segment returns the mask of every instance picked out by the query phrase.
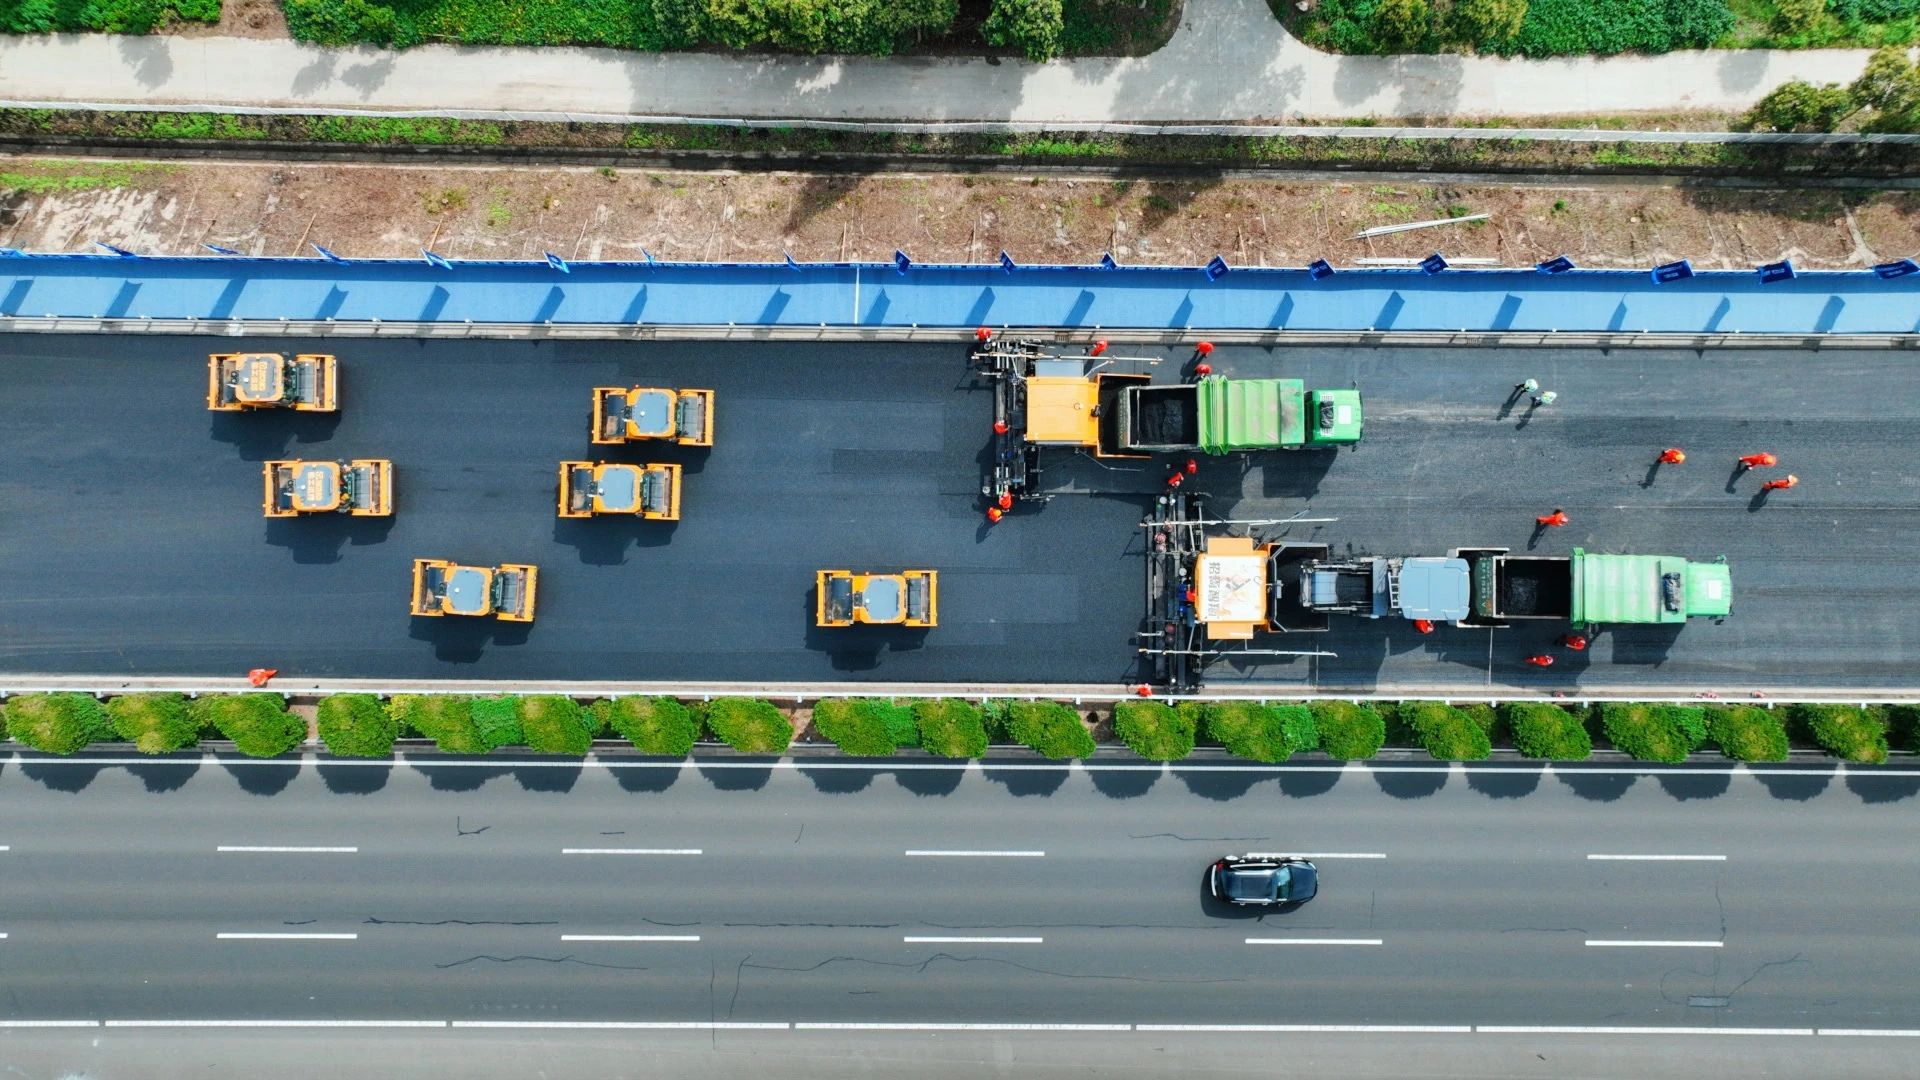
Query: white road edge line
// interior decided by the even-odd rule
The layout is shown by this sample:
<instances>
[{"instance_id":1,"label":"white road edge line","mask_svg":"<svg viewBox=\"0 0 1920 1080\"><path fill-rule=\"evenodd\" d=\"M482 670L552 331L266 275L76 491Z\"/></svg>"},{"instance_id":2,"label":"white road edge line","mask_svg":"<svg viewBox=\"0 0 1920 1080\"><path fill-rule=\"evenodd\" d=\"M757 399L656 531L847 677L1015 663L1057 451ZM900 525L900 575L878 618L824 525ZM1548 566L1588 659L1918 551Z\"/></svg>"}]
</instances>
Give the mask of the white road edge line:
<instances>
[{"instance_id":1,"label":"white road edge line","mask_svg":"<svg viewBox=\"0 0 1920 1080\"><path fill-rule=\"evenodd\" d=\"M1344 852L1322 853L1307 852L1298 854L1294 857L1312 860L1317 859L1351 859L1382 860L1388 857L1385 853L1348 853Z\"/></svg>"},{"instance_id":2,"label":"white road edge line","mask_svg":"<svg viewBox=\"0 0 1920 1080\"><path fill-rule=\"evenodd\" d=\"M445 1028L449 1022L441 1020L304 1020L282 1019L252 1020L118 1020L108 1019L103 1022L105 1027L136 1028Z\"/></svg>"},{"instance_id":3,"label":"white road edge line","mask_svg":"<svg viewBox=\"0 0 1920 1080\"><path fill-rule=\"evenodd\" d=\"M748 1020L452 1020L454 1028L530 1028L537 1030L611 1030L615 1032L784 1032L794 1027L784 1022L752 1022Z\"/></svg>"},{"instance_id":4,"label":"white road edge line","mask_svg":"<svg viewBox=\"0 0 1920 1080\"><path fill-rule=\"evenodd\" d=\"M256 845L218 845L215 851L221 853L358 853L358 846L278 846Z\"/></svg>"},{"instance_id":5,"label":"white road edge line","mask_svg":"<svg viewBox=\"0 0 1920 1080\"><path fill-rule=\"evenodd\" d=\"M1822 1028L1817 1030L1817 1034L1823 1036L1858 1037L1920 1037L1920 1030L1906 1029L1852 1029Z\"/></svg>"},{"instance_id":6,"label":"white road edge line","mask_svg":"<svg viewBox=\"0 0 1920 1080\"><path fill-rule=\"evenodd\" d=\"M100 1026L101 1022L97 1020L24 1020L6 1019L0 1021L0 1028L91 1028Z\"/></svg>"},{"instance_id":7,"label":"white road edge line","mask_svg":"<svg viewBox=\"0 0 1920 1080\"><path fill-rule=\"evenodd\" d=\"M1379 946L1383 944L1383 939L1288 938L1270 938L1250 937L1244 940L1248 945L1320 945L1343 946Z\"/></svg>"},{"instance_id":8,"label":"white road edge line","mask_svg":"<svg viewBox=\"0 0 1920 1080\"><path fill-rule=\"evenodd\" d=\"M1721 941L1657 940L1604 940L1590 939L1585 941L1586 947L1651 947L1674 948L1721 948L1725 943Z\"/></svg>"},{"instance_id":9,"label":"white road edge line","mask_svg":"<svg viewBox=\"0 0 1920 1080\"><path fill-rule=\"evenodd\" d=\"M1438 1033L1461 1034L1473 1033L1474 1028L1469 1025L1385 1025L1287 1024L1139 1024L1133 1029L1140 1032L1241 1033Z\"/></svg>"},{"instance_id":10,"label":"white road edge line","mask_svg":"<svg viewBox=\"0 0 1920 1080\"><path fill-rule=\"evenodd\" d=\"M220 932L216 934L216 940L357 940L357 933L289 933L267 932Z\"/></svg>"},{"instance_id":11,"label":"white road edge line","mask_svg":"<svg viewBox=\"0 0 1920 1080\"><path fill-rule=\"evenodd\" d=\"M908 945L1038 945L1047 938L899 938Z\"/></svg>"},{"instance_id":12,"label":"white road edge line","mask_svg":"<svg viewBox=\"0 0 1920 1080\"><path fill-rule=\"evenodd\" d=\"M1054 1031L1123 1032L1134 1030L1131 1024L1070 1023L954 1023L932 1022L797 1022L792 1025L794 1030L843 1031L980 1031L989 1032Z\"/></svg>"},{"instance_id":13,"label":"white road edge line","mask_svg":"<svg viewBox=\"0 0 1920 1080\"><path fill-rule=\"evenodd\" d=\"M1475 1025L1475 1033L1494 1034L1535 1034L1674 1035L1800 1036L1813 1034L1813 1028L1726 1028L1702 1027L1657 1027L1506 1026Z\"/></svg>"},{"instance_id":14,"label":"white road edge line","mask_svg":"<svg viewBox=\"0 0 1920 1080\"><path fill-rule=\"evenodd\" d=\"M1585 857L1590 861L1700 861L1723 862L1727 860L1727 855L1699 854L1598 854L1590 853Z\"/></svg>"},{"instance_id":15,"label":"white road edge line","mask_svg":"<svg viewBox=\"0 0 1920 1080\"><path fill-rule=\"evenodd\" d=\"M566 855L657 855L680 856L698 856L703 854L703 850L698 848L680 849L656 848L563 848L561 854Z\"/></svg>"},{"instance_id":16,"label":"white road edge line","mask_svg":"<svg viewBox=\"0 0 1920 1080\"><path fill-rule=\"evenodd\" d=\"M904 851L906 857L1008 857L1037 858L1045 856L1045 852L1038 850L939 850L916 849Z\"/></svg>"},{"instance_id":17,"label":"white road edge line","mask_svg":"<svg viewBox=\"0 0 1920 1080\"><path fill-rule=\"evenodd\" d=\"M583 934L561 934L561 941L566 942L699 942L702 938L698 935L605 935Z\"/></svg>"}]
</instances>

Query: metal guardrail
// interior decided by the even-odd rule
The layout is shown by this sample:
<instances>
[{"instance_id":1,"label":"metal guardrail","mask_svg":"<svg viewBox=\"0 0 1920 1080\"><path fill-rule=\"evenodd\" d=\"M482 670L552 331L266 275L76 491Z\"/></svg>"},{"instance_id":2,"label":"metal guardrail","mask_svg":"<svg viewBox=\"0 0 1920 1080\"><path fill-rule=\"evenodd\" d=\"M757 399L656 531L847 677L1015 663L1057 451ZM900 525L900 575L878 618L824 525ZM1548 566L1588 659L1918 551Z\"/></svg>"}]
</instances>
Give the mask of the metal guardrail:
<instances>
[{"instance_id":1,"label":"metal guardrail","mask_svg":"<svg viewBox=\"0 0 1920 1080\"><path fill-rule=\"evenodd\" d=\"M0 108L122 112L167 112L275 116L328 116L388 118L435 118L484 121L723 127L743 129L791 129L898 134L1082 134L1156 136L1224 136L1314 138L1345 140L1418 140L1535 141L1593 143L1831 145L1920 145L1920 135L1893 134L1622 130L1594 128L1510 128L1355 125L1214 124L971 120L935 121L866 121L795 117L752 118L662 114L500 110L386 110L361 108L169 103L161 107L141 103L19 99L0 99Z\"/></svg>"},{"instance_id":2,"label":"metal guardrail","mask_svg":"<svg viewBox=\"0 0 1920 1080\"><path fill-rule=\"evenodd\" d=\"M576 340L580 339L843 342L950 342L973 339L972 328L936 326L872 327L827 324L802 326L384 321L380 320L186 319L41 316L0 316L0 333L118 333L290 337ZM1691 333L1604 331L1344 331L1265 329L1170 329L994 326L996 330L1017 336L1079 341L1094 333L1116 344L1179 346L1203 337L1217 344L1362 346L1742 349L1757 348L1893 350L1920 349L1920 333L1837 334Z\"/></svg>"}]
</instances>

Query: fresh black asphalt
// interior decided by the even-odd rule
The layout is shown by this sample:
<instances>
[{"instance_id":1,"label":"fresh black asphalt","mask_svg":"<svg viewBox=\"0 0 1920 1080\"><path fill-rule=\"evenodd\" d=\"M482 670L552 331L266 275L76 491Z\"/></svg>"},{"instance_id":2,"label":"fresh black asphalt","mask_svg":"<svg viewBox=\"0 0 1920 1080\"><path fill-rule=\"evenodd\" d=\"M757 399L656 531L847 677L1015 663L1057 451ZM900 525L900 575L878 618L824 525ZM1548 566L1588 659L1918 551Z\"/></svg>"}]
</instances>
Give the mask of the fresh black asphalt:
<instances>
[{"instance_id":1,"label":"fresh black asphalt","mask_svg":"<svg viewBox=\"0 0 1920 1080\"><path fill-rule=\"evenodd\" d=\"M978 490L991 417L988 387L969 378L961 344L648 343L270 339L8 335L0 343L0 512L0 668L10 673L236 675L260 665L301 677L1128 683L1142 607L1139 517L1166 468L1116 472L1064 456L1045 478L1060 497L987 527ZM1673 630L1615 629L1543 673L1520 662L1549 648L1560 627L1473 633L1338 619L1332 633L1265 640L1265 647L1329 650L1337 657L1248 659L1214 665L1210 684L1404 688L1501 686L1884 687L1908 683L1920 649L1912 617L1912 536L1920 522L1920 420L1910 359L1888 351L1695 351L1220 347L1212 362L1223 374L1303 376L1312 385L1358 385L1367 397L1367 438L1353 450L1209 460L1186 487L1211 493L1210 512L1241 518L1337 517L1285 532L1372 554L1436 554L1458 545L1528 546L1534 516L1563 505L1573 522L1538 539L1540 553L1588 549L1730 559L1736 596L1732 618ZM713 387L716 393L714 448L611 448L606 459L684 463L684 520L675 525L555 518L556 463L595 456L587 440L589 388L621 384ZM343 391L338 416L211 414L203 406L206 353L248 348L338 353ZM389 520L263 520L259 462L276 456L387 457L395 461L397 515ZM408 564L427 556L540 565L539 616L531 626L407 617ZM826 567L938 569L941 625L924 634L812 627L812 573ZM1759 475L1731 476L1737 453L1771 449L1800 486L1758 500ZM1506 407L1509 388L1530 375L1561 396L1547 408ZM1683 466L1651 466L1670 444L1691 455ZM1177 379L1187 354L1170 350L1158 377Z\"/></svg>"}]
</instances>

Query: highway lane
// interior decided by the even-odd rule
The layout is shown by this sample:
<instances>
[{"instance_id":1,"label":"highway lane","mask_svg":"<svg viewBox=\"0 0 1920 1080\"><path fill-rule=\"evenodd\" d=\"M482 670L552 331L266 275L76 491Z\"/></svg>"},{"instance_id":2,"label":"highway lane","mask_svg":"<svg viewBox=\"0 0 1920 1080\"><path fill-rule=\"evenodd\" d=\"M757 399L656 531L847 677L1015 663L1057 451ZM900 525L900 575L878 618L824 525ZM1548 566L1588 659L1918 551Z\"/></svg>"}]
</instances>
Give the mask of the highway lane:
<instances>
[{"instance_id":1,"label":"highway lane","mask_svg":"<svg viewBox=\"0 0 1920 1080\"><path fill-rule=\"evenodd\" d=\"M6 1019L577 1021L772 1023L1515 1025L1920 1029L1915 923L1917 776L1811 770L1787 775L1512 770L926 770L524 767L510 773L436 766L113 765L9 764L0 774L0 995ZM1202 896L1201 870L1218 853L1285 849L1320 855L1325 892L1297 912L1265 915L1218 909ZM1589 855L1724 855L1724 861L1591 860ZM220 852L221 847L352 847L352 851ZM223 939L220 934L355 935L351 938ZM909 856L927 851L1045 852L1035 855ZM683 938L645 941L564 940L567 936Z\"/></svg>"},{"instance_id":2,"label":"highway lane","mask_svg":"<svg viewBox=\"0 0 1920 1080\"><path fill-rule=\"evenodd\" d=\"M1061 458L1047 476L1059 498L990 529L979 518L980 457L987 443L988 393L965 377L960 346L566 342L298 341L16 336L0 341L0 458L0 551L14 582L0 602L0 668L12 673L235 673L263 663L300 677L1128 682L1140 612L1139 515L1161 476ZM1534 515L1564 505L1573 523L1539 539L1536 551L1603 550L1730 558L1736 613L1722 625L1610 630L1545 673L1520 662L1551 644L1558 628L1417 635L1409 628L1347 619L1328 634L1279 642L1338 655L1216 664L1209 680L1295 687L1884 687L1904 685L1920 651L1902 590L1920 510L1920 425L1905 361L1879 352L1220 348L1212 361L1223 374L1297 374L1313 385L1359 385L1367 395L1368 437L1351 451L1208 461L1192 482L1226 516L1338 518L1286 531L1359 552L1424 555L1480 543L1527 549ZM715 387L717 445L707 453L615 451L610 457L686 463L685 520L673 526L554 519L554 463L585 454L588 388L623 381ZM337 418L209 415L202 405L206 351L249 347L340 351L344 408ZM387 455L397 463L398 516L389 522L263 521L257 508L260 460L297 454ZM406 618L407 565L420 555L536 561L542 568L539 618L529 629ZM819 631L809 624L814 569L925 565L941 571L941 626L923 635ZM1767 448L1803 480L1796 489L1756 503L1757 476L1731 476L1734 456ZM1506 409L1510 386L1531 375L1562 395L1544 410ZM1653 455L1669 444L1688 449L1686 465L1652 470Z\"/></svg>"}]
</instances>

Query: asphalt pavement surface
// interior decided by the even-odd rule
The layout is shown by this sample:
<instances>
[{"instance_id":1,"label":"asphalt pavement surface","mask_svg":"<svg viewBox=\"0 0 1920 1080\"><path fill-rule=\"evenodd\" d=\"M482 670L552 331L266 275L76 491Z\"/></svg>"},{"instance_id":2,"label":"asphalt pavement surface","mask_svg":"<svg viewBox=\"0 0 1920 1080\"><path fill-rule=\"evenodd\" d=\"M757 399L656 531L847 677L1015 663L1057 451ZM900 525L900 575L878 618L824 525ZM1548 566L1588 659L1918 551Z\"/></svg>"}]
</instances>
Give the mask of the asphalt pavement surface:
<instances>
[{"instance_id":1,"label":"asphalt pavement surface","mask_svg":"<svg viewBox=\"0 0 1920 1080\"><path fill-rule=\"evenodd\" d=\"M1171 461L1127 472L1056 454L1044 479L1059 497L988 527L978 491L991 418L990 389L968 377L963 345L312 340L10 335L0 365L0 559L10 583L0 601L0 671L21 674L236 675L260 665L297 677L1130 683L1143 594L1139 520ZM1545 672L1523 665L1564 627L1417 634L1407 625L1336 618L1333 632L1268 639L1265 646L1333 652L1322 658L1247 657L1214 664L1209 683L1301 688L1883 688L1907 684L1920 650L1907 596L1920 499L1920 431L1908 365L1884 352L1220 347L1211 362L1224 375L1297 375L1313 386L1360 386L1367 406L1365 441L1351 450L1207 459L1191 484L1223 518L1337 518L1257 534L1328 540L1336 550L1409 556L1489 544L1547 553L1588 550L1730 559L1736 598L1732 618L1674 628L1615 628ZM334 416L213 414L204 409L205 354L246 348L339 353L342 409ZM395 461L396 517L267 521L260 516L260 461L278 457L386 457ZM707 451L638 446L594 454L587 441L590 387L639 384L714 388L716 445ZM417 557L540 565L539 612L532 626L407 617L408 565ZM599 458L684 463L684 520L676 524L555 518L556 463ZM813 572L914 567L940 571L940 626L924 633L812 627ZM1508 402L1512 385L1533 376L1560 397L1544 409ZM1735 456L1773 450L1779 469L1735 476ZM1564 506L1572 524L1534 537L1533 517ZM1791 471L1800 485L1762 499L1760 479ZM1169 351L1156 377L1177 380L1188 355ZM1685 465L1653 465L1667 445L1687 450Z\"/></svg>"},{"instance_id":2,"label":"asphalt pavement surface","mask_svg":"<svg viewBox=\"0 0 1920 1080\"><path fill-rule=\"evenodd\" d=\"M1920 1030L1916 969L1920 770L1850 772L1827 765L1756 770L1514 766L1150 767L1115 759L1082 765L715 761L264 762L15 759L0 768L0 1023L14 1040L29 1022L86 1024L110 1041L187 1030L371 1023L494 1032L569 1046L580 1024L623 1025L628 1047L659 1051L697 1031L698 1048L806 1057L842 1038L1041 1035L1149 1047L1206 1034L1213 1045L1283 1033L1449 1034L1454 1042L1549 1049L1560 1035L1645 1045L1673 1030L1724 1042L1800 1038L1792 1053L1841 1053L1845 1032ZM1321 895L1295 911L1226 908L1206 896L1203 871L1218 855L1249 851L1310 854L1322 869ZM1911 1067L1916 1040L1893 1038L1884 1052Z\"/></svg>"}]
</instances>

